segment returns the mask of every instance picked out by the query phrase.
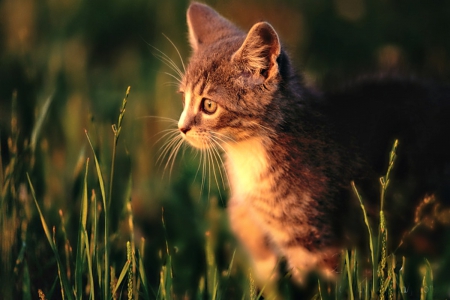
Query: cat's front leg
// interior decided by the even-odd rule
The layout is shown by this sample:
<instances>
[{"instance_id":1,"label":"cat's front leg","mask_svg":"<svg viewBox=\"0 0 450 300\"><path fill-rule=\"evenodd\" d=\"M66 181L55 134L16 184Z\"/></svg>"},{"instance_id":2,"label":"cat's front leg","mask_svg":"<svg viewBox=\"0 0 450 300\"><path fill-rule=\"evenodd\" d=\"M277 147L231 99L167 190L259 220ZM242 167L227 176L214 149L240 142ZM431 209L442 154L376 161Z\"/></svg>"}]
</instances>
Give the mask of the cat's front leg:
<instances>
[{"instance_id":1,"label":"cat's front leg","mask_svg":"<svg viewBox=\"0 0 450 300\"><path fill-rule=\"evenodd\" d=\"M316 251L309 251L300 245L291 245L282 249L291 270L293 280L300 285L306 284L307 276L313 272L317 272L323 278L330 281L335 281L338 274L338 267L340 259L341 251L333 248L327 249L316 249Z\"/></svg>"},{"instance_id":2,"label":"cat's front leg","mask_svg":"<svg viewBox=\"0 0 450 300\"><path fill-rule=\"evenodd\" d=\"M264 288L266 298L268 294L274 295L277 289L278 271L277 267L278 261L278 256L272 247L269 239L266 233L260 225L258 221L252 216L251 208L243 202L239 202L231 200L229 203L228 210L231 228L240 241L244 246L247 251L251 261L252 272L257 284L260 289Z\"/></svg>"}]
</instances>

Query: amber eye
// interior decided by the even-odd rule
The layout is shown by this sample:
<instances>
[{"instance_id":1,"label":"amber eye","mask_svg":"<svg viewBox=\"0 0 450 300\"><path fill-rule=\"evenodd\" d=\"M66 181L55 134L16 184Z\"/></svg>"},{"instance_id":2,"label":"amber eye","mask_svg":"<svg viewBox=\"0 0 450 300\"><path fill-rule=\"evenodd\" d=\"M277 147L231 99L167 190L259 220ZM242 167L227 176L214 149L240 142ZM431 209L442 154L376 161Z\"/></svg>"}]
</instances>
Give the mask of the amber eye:
<instances>
[{"instance_id":1,"label":"amber eye","mask_svg":"<svg viewBox=\"0 0 450 300\"><path fill-rule=\"evenodd\" d=\"M217 103L209 99L204 98L202 102L201 107L204 112L208 114L214 114L217 109Z\"/></svg>"}]
</instances>

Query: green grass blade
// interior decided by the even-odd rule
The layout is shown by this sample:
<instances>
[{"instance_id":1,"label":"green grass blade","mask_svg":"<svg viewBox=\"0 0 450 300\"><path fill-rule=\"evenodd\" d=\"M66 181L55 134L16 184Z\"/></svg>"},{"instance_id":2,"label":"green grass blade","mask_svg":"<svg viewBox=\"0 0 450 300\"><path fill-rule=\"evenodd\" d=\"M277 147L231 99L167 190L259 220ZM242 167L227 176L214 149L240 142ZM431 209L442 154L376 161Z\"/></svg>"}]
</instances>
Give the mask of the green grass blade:
<instances>
[{"instance_id":1,"label":"green grass blade","mask_svg":"<svg viewBox=\"0 0 450 300\"><path fill-rule=\"evenodd\" d=\"M28 264L26 260L24 262L23 274L22 291L22 299L25 300L30 300L32 299L31 292L31 284L29 271L28 266Z\"/></svg>"},{"instance_id":2,"label":"green grass blade","mask_svg":"<svg viewBox=\"0 0 450 300\"><path fill-rule=\"evenodd\" d=\"M133 298L133 291L135 279L135 257L133 254L134 250L135 249L131 247L131 243L127 241L127 260L131 262L131 264L128 270L128 274L127 291L128 300L132 300Z\"/></svg>"},{"instance_id":3,"label":"green grass blade","mask_svg":"<svg viewBox=\"0 0 450 300\"><path fill-rule=\"evenodd\" d=\"M143 294L141 293L142 297L147 300L150 299L150 290L152 293L153 298L157 298L157 297L153 290L149 286L144 267L144 263L145 243L145 239L141 237L141 244L140 248L138 252L138 269L140 281L143 289ZM138 293L139 291L139 286L138 288Z\"/></svg>"},{"instance_id":4,"label":"green grass blade","mask_svg":"<svg viewBox=\"0 0 450 300\"><path fill-rule=\"evenodd\" d=\"M41 210L36 198L35 191L28 173L27 172L27 177L33 199L37 208L41 221L45 234L56 259L57 263L58 273L60 281L62 299L72 300L74 299L73 295L73 291L70 285L63 265L59 256L58 250L56 245L53 239Z\"/></svg>"},{"instance_id":5,"label":"green grass blade","mask_svg":"<svg viewBox=\"0 0 450 300\"><path fill-rule=\"evenodd\" d=\"M81 198L80 217L78 235L77 251L75 265L75 289L78 300L82 298L83 290L83 275L85 259L85 251L88 250L85 246L88 241L86 241L86 237L84 233L86 231L87 217L88 206L87 191L87 181L89 162L89 157L86 162L85 174L84 178L82 200ZM86 255L89 256L89 251Z\"/></svg>"},{"instance_id":6,"label":"green grass blade","mask_svg":"<svg viewBox=\"0 0 450 300\"><path fill-rule=\"evenodd\" d=\"M100 285L103 289L103 295L104 299L109 299L110 292L109 269L110 269L109 262L109 228L108 224L109 220L109 211L106 200L105 187L104 181L100 166L93 146L89 136L87 130L85 130L86 137L93 152L94 159L97 175L99 181L100 189L102 197L104 213L104 253L103 260L104 264L100 268L100 270L103 270L103 277L101 280Z\"/></svg>"},{"instance_id":7,"label":"green grass blade","mask_svg":"<svg viewBox=\"0 0 450 300\"><path fill-rule=\"evenodd\" d=\"M118 141L121 131L122 127L122 123L126 109L127 101L130 91L131 87L129 86L128 86L125 97L123 99L122 106L119 114L118 121L117 125L115 124L112 125L113 135L114 133L114 139L112 153L111 167L110 176L109 188L108 201L108 208L111 203L112 195L112 191L114 175L115 167L115 162L116 150Z\"/></svg>"},{"instance_id":8,"label":"green grass blade","mask_svg":"<svg viewBox=\"0 0 450 300\"><path fill-rule=\"evenodd\" d=\"M91 196L91 259L90 257L92 264L96 266L97 270L98 281L100 284L101 280L101 273L98 268L99 267L98 260L99 254L98 256L99 251L98 246L98 211L96 194L94 190L93 189Z\"/></svg>"},{"instance_id":9,"label":"green grass blade","mask_svg":"<svg viewBox=\"0 0 450 300\"><path fill-rule=\"evenodd\" d=\"M131 261L129 261L127 260L123 268L117 281L116 285L113 290L113 294L116 294L117 291L125 277L128 273L128 271L131 265Z\"/></svg>"},{"instance_id":10,"label":"green grass blade","mask_svg":"<svg viewBox=\"0 0 450 300\"><path fill-rule=\"evenodd\" d=\"M348 284L349 298L349 299L354 300L353 288L352 273L351 269L349 255L347 250L345 259L347 271Z\"/></svg>"},{"instance_id":11,"label":"green grass blade","mask_svg":"<svg viewBox=\"0 0 450 300\"><path fill-rule=\"evenodd\" d=\"M360 203L361 208L363 213L364 221L368 231L369 237L369 243L372 266L373 277L372 275L373 280L372 285L372 291L371 293L373 298L376 294L377 288L377 276L376 278L377 270L377 263L376 258L378 257L376 253L375 254L374 240L375 238L372 231L364 204L363 205L363 200L356 187L354 181L351 182L351 183L353 190L357 197Z\"/></svg>"},{"instance_id":12,"label":"green grass blade","mask_svg":"<svg viewBox=\"0 0 450 300\"><path fill-rule=\"evenodd\" d=\"M86 230L83 231L84 236L86 251L85 250L86 255L86 259L88 264L88 275L90 286L90 299L94 299L95 295L95 288L93 272L92 262L90 254L89 241L88 234Z\"/></svg>"},{"instance_id":13,"label":"green grass blade","mask_svg":"<svg viewBox=\"0 0 450 300\"><path fill-rule=\"evenodd\" d=\"M95 152L94 148L88 133L86 129L85 132L89 144L91 148L93 153L94 161L95 165L100 188L102 199L104 202L104 204L106 204L105 199L106 199L105 186L103 177L100 165L96 155Z\"/></svg>"},{"instance_id":14,"label":"green grass blade","mask_svg":"<svg viewBox=\"0 0 450 300\"><path fill-rule=\"evenodd\" d=\"M402 265L399 271L399 287L401 296L403 300L407 300L408 299L407 294L407 288L404 282L404 276L406 261L405 257L402 257Z\"/></svg>"},{"instance_id":15,"label":"green grass blade","mask_svg":"<svg viewBox=\"0 0 450 300\"><path fill-rule=\"evenodd\" d=\"M426 258L425 260L424 273L421 290L421 299L428 300L433 300L433 275L431 266L428 260Z\"/></svg>"},{"instance_id":16,"label":"green grass blade","mask_svg":"<svg viewBox=\"0 0 450 300\"><path fill-rule=\"evenodd\" d=\"M51 103L53 99L53 96L49 96L51 97L48 97L41 109L40 112L37 117L36 122L34 125L33 130L31 134L31 142L30 144L33 154L35 149L37 142L38 137L44 122L45 118L46 117Z\"/></svg>"}]
</instances>

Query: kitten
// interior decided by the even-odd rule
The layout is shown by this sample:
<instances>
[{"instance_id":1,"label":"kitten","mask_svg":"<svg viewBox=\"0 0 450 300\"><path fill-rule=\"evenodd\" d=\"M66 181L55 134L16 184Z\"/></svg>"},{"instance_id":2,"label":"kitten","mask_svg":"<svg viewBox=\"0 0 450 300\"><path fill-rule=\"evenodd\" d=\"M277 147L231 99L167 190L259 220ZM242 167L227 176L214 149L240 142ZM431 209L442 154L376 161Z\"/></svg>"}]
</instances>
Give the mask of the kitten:
<instances>
[{"instance_id":1,"label":"kitten","mask_svg":"<svg viewBox=\"0 0 450 300\"><path fill-rule=\"evenodd\" d=\"M257 281L264 282L276 279L278 257L285 257L294 279L302 284L310 272L316 271L326 278L335 279L342 248L358 242L354 238L366 235L360 208L349 203L352 193L349 183L353 180L365 190L378 189L377 180L386 172L387 156L395 139L399 139L399 154L393 186L401 187L403 198L417 200L430 193L449 201L450 168L449 139L442 136L442 132L449 129L450 91L410 79L392 78L366 78L339 90L321 93L313 92L303 84L302 77L296 74L274 28L267 22L256 23L246 34L205 4L192 3L187 12L189 39L193 52L180 85L184 108L178 123L181 136L197 149L220 148L224 153L231 194L228 204L228 210L231 227L250 255ZM413 216L403 213L406 219ZM400 197L393 187L395 197Z\"/></svg>"}]
</instances>

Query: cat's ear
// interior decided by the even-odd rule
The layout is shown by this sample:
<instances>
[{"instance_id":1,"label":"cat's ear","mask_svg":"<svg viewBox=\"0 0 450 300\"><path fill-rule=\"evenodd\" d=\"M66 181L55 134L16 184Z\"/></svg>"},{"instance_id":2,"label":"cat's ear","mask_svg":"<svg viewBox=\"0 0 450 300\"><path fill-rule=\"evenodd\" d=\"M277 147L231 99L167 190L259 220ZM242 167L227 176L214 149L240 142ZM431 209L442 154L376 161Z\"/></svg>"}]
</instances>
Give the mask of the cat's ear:
<instances>
[{"instance_id":1,"label":"cat's ear","mask_svg":"<svg viewBox=\"0 0 450 300\"><path fill-rule=\"evenodd\" d=\"M193 2L189 7L187 11L187 20L189 31L189 41L191 46L194 51L197 51L201 46L210 44L229 35L237 34L241 34L240 30L230 22L221 16L214 10L208 6L200 3Z\"/></svg>"},{"instance_id":2,"label":"cat's ear","mask_svg":"<svg viewBox=\"0 0 450 300\"><path fill-rule=\"evenodd\" d=\"M245 72L250 72L254 78L264 81L272 77L278 73L278 68L277 59L281 53L281 45L277 34L271 25L266 22L259 22L252 27L242 45L232 56L232 61L242 66L243 66Z\"/></svg>"}]
</instances>

